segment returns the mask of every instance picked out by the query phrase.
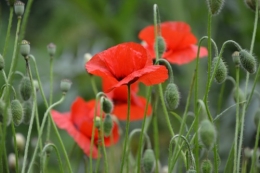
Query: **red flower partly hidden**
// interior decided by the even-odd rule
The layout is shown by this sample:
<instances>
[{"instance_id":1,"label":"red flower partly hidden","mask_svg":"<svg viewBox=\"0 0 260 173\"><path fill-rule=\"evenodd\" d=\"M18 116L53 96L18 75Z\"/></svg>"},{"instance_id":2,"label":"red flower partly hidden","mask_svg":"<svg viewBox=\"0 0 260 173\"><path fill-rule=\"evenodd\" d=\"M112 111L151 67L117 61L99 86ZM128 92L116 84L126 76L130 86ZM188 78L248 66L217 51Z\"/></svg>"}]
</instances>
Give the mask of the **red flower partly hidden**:
<instances>
[{"instance_id":1,"label":"red flower partly hidden","mask_svg":"<svg viewBox=\"0 0 260 173\"><path fill-rule=\"evenodd\" d=\"M94 120L95 100L91 100L87 102L85 102L82 98L78 97L72 104L70 112L62 113L58 112L54 110L51 111L51 114L54 121L59 128L66 130L84 152L86 155L90 156L90 149L92 132L92 128L94 124ZM119 139L119 127L117 123L113 123L113 128L111 133L113 138L110 137L112 136L104 137L104 140L105 146L109 146L116 143ZM98 141L98 131L95 127L94 143L92 151L92 158L98 158L98 150L97 146L99 142Z\"/></svg>"},{"instance_id":2,"label":"red flower partly hidden","mask_svg":"<svg viewBox=\"0 0 260 173\"><path fill-rule=\"evenodd\" d=\"M159 65L153 65L152 59L148 56L147 52L142 45L131 42L123 43L116 46L112 47L93 56L91 60L86 63L86 70L90 73L101 77L107 80L109 80L110 84L106 89L105 92L108 92L115 88L119 87L123 85L131 84L137 81L144 83L146 85L152 85L160 83L165 81L168 77L168 71L165 66Z\"/></svg>"},{"instance_id":3,"label":"red flower partly hidden","mask_svg":"<svg viewBox=\"0 0 260 173\"><path fill-rule=\"evenodd\" d=\"M196 37L191 33L191 29L189 25L183 22L163 22L165 23L161 23L161 35L164 39L166 44L166 50L162 57L166 59L171 63L180 65L191 62L191 61L195 59L197 55L198 46L195 45L197 41ZM148 26L141 30L139 34L139 38L145 42L144 46L152 56L153 57L155 57L154 45L155 39L155 35L154 26ZM207 56L208 53L206 48L205 47L201 47L199 56L202 57Z\"/></svg>"},{"instance_id":4,"label":"red flower partly hidden","mask_svg":"<svg viewBox=\"0 0 260 173\"><path fill-rule=\"evenodd\" d=\"M116 116L119 120L126 120L127 118L127 106L128 108L127 99L127 87L128 86L124 85L114 89L106 95L112 100L114 104L114 108L112 114ZM141 120L144 118L145 108L147 102L145 98L137 95L138 89L138 83L136 82L130 86L131 88L131 103L130 107L131 111L130 112L130 120L133 121L137 120ZM103 90L107 90L107 89L110 85L109 86L109 81L103 80L102 84ZM146 115L146 116L150 116L152 112L152 108L150 104L149 103Z\"/></svg>"}]
</instances>

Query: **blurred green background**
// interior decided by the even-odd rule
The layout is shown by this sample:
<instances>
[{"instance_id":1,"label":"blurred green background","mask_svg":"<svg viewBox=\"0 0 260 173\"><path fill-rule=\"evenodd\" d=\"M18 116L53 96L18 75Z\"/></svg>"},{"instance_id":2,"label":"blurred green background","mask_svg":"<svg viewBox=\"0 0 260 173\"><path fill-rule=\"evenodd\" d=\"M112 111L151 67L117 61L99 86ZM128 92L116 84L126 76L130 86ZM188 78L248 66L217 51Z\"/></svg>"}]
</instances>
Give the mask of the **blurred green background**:
<instances>
[{"instance_id":1,"label":"blurred green background","mask_svg":"<svg viewBox=\"0 0 260 173\"><path fill-rule=\"evenodd\" d=\"M200 0L128 0L45 0L47 1L34 0L32 6L24 39L28 40L31 44L31 53L35 56L38 66L45 92L48 96L49 90L49 57L45 48L51 41L57 45L57 53L55 57L54 68L54 100L60 99L61 94L59 90L60 79L69 78L73 83L72 88L69 92L64 103L56 109L60 111L67 111L75 97L79 95L83 97L87 100L94 97L89 81L89 77L85 71L84 66L84 54L89 53L94 54L119 43L130 41L140 42L138 35L139 31L146 26L153 24L153 4L157 3L160 11L161 21L184 21L190 24L193 32L198 39L207 34L207 18L208 14L206 0ZM249 50L252 35L254 18L254 13L245 5L243 0L226 1L223 9L219 15L213 17L212 26L212 37L215 41L220 49L223 42L231 39L237 42L244 48ZM182 97L180 107L175 111L182 115L185 105L191 80L195 67L195 61L189 64L181 66L173 65L173 69L175 77L175 81L179 88ZM219 140L221 141L220 152L224 158L230 146L230 141L233 141L234 123L234 110L230 110L224 118L221 118L218 123L218 127L225 130L219 131ZM170 137L165 125L164 119L159 110L158 112L159 122L161 151L160 158L162 165L166 165L168 152L168 145ZM0 53L2 53L8 23L9 11L6 1L0 0ZM259 103L254 97L246 119L245 140L245 145L251 145L253 139L254 128L249 128L253 121L252 116ZM207 67L207 57L200 61L199 94L201 99L204 95ZM217 99L221 85L214 84L210 92L210 108L213 115L218 113ZM224 52L223 56L227 63L229 70L229 75L235 77L235 70L232 61L231 54L236 50L234 46L228 45ZM5 58L6 62L6 70L10 65L10 60L12 55L14 38L17 19L14 17L7 55ZM226 82L225 93L221 110L233 104L230 93L233 87L231 82ZM72 148L73 140L63 131L61 131L68 151ZM260 40L260 34L257 33L254 52L256 56L260 54L259 44ZM18 64L18 70L25 73L25 64L23 58L20 56ZM72 161L75 169L80 164L78 172L82 172L83 161L81 158L81 162L76 161ZM22 125L15 129L25 135L29 126ZM45 108L39 95L39 106L40 116L43 116ZM49 170L55 172L57 162L54 156ZM174 130L178 131L179 126L176 120L172 117ZM241 71L241 87L245 78L245 73ZM14 86L17 87L20 79L17 75L14 82ZM141 122L132 123L132 128L140 127ZM145 87L141 86L141 95L145 95ZM7 152L13 152L12 147L10 145ZM193 111L194 100L189 110ZM0 79L0 86L4 83L2 77ZM7 137L7 143L11 143L11 138ZM98 77L96 80L101 88ZM74 158L79 154L72 154ZM206 42L202 45L206 46ZM79 155L79 159L83 156ZM26 4L27 1L22 1ZM152 131L150 133L152 137Z\"/></svg>"}]
</instances>

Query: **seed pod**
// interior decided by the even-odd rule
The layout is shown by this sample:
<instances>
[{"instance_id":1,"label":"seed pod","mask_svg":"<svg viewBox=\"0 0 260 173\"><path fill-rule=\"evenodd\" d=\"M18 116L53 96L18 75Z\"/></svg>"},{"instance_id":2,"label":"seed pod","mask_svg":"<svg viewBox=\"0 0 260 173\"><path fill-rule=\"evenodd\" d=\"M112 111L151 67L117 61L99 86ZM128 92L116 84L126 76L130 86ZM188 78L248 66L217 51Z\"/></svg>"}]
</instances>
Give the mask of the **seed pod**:
<instances>
[{"instance_id":1,"label":"seed pod","mask_svg":"<svg viewBox=\"0 0 260 173\"><path fill-rule=\"evenodd\" d=\"M0 55L0 71L4 69L5 65L4 59L3 58L1 54Z\"/></svg>"},{"instance_id":2,"label":"seed pod","mask_svg":"<svg viewBox=\"0 0 260 173\"><path fill-rule=\"evenodd\" d=\"M241 89L240 87L238 90L238 92L236 92L236 88L235 87L232 91L233 98L236 103L241 102L246 100L246 97L244 93ZM237 99L237 93L238 95L239 102Z\"/></svg>"},{"instance_id":3,"label":"seed pod","mask_svg":"<svg viewBox=\"0 0 260 173\"><path fill-rule=\"evenodd\" d=\"M169 110L173 110L177 108L179 104L180 96L177 86L173 83L169 83L166 88L164 95L164 99L165 99L166 106Z\"/></svg>"},{"instance_id":4,"label":"seed pod","mask_svg":"<svg viewBox=\"0 0 260 173\"><path fill-rule=\"evenodd\" d=\"M22 40L20 47L20 53L23 55L21 56L27 57L30 53L30 43L26 40Z\"/></svg>"},{"instance_id":5,"label":"seed pod","mask_svg":"<svg viewBox=\"0 0 260 173\"><path fill-rule=\"evenodd\" d=\"M31 101L27 101L23 102L24 115L23 122L25 124L29 124L31 118L32 110L32 105Z\"/></svg>"},{"instance_id":6,"label":"seed pod","mask_svg":"<svg viewBox=\"0 0 260 173\"><path fill-rule=\"evenodd\" d=\"M245 0L246 5L252 10L255 11L256 9L256 0ZM260 1L258 0L258 10L260 10Z\"/></svg>"},{"instance_id":7,"label":"seed pod","mask_svg":"<svg viewBox=\"0 0 260 173\"><path fill-rule=\"evenodd\" d=\"M113 122L112 118L110 114L106 114L103 124L104 130L103 128L104 132L104 136L106 137L110 136L113 126Z\"/></svg>"},{"instance_id":8,"label":"seed pod","mask_svg":"<svg viewBox=\"0 0 260 173\"><path fill-rule=\"evenodd\" d=\"M245 50L242 50L239 52L241 64L244 69L248 72L252 74L256 72L256 63L257 65L255 57L249 53L249 52Z\"/></svg>"},{"instance_id":9,"label":"seed pod","mask_svg":"<svg viewBox=\"0 0 260 173\"><path fill-rule=\"evenodd\" d=\"M222 58L220 58L219 63L220 64L216 67L218 60L218 59L216 56L213 60L212 64L212 68L211 70L213 75L214 69L216 66L215 78L216 82L220 84L221 83L222 83L226 80L228 71L226 66Z\"/></svg>"},{"instance_id":10,"label":"seed pod","mask_svg":"<svg viewBox=\"0 0 260 173\"><path fill-rule=\"evenodd\" d=\"M101 101L102 105L102 107L103 111L107 114L110 114L113 110L113 102L109 99L105 97L102 97Z\"/></svg>"},{"instance_id":11,"label":"seed pod","mask_svg":"<svg viewBox=\"0 0 260 173\"><path fill-rule=\"evenodd\" d=\"M166 48L166 44L164 38L161 36L157 36L156 40L158 44L158 53L160 57L161 57L164 52L165 52Z\"/></svg>"},{"instance_id":12,"label":"seed pod","mask_svg":"<svg viewBox=\"0 0 260 173\"><path fill-rule=\"evenodd\" d=\"M207 120L203 120L200 124L199 133L200 140L205 148L208 150L212 149L213 146L216 141L216 131L214 126L210 121L206 119Z\"/></svg>"},{"instance_id":13,"label":"seed pod","mask_svg":"<svg viewBox=\"0 0 260 173\"><path fill-rule=\"evenodd\" d=\"M23 77L22 81L21 79L20 88L20 93L23 100L25 101L30 99L32 92L32 87L29 77Z\"/></svg>"},{"instance_id":14,"label":"seed pod","mask_svg":"<svg viewBox=\"0 0 260 173\"><path fill-rule=\"evenodd\" d=\"M19 100L15 99L16 100L12 100L11 103L11 110L13 121L16 126L20 125L23 119L23 109L22 105Z\"/></svg>"},{"instance_id":15,"label":"seed pod","mask_svg":"<svg viewBox=\"0 0 260 173\"><path fill-rule=\"evenodd\" d=\"M69 90L71 86L72 82L71 81L67 79L63 79L62 81L61 79L60 87L63 93L67 93Z\"/></svg>"},{"instance_id":16,"label":"seed pod","mask_svg":"<svg viewBox=\"0 0 260 173\"><path fill-rule=\"evenodd\" d=\"M260 109L258 109L254 117L254 121L256 128L259 126L260 116Z\"/></svg>"},{"instance_id":17,"label":"seed pod","mask_svg":"<svg viewBox=\"0 0 260 173\"><path fill-rule=\"evenodd\" d=\"M146 149L143 155L141 162L141 168L143 173L152 173L155 167L155 158L154 153L152 149Z\"/></svg>"},{"instance_id":18,"label":"seed pod","mask_svg":"<svg viewBox=\"0 0 260 173\"><path fill-rule=\"evenodd\" d=\"M24 11L24 3L20 1L16 1L14 4L14 11L17 16L20 17L23 15Z\"/></svg>"},{"instance_id":19,"label":"seed pod","mask_svg":"<svg viewBox=\"0 0 260 173\"><path fill-rule=\"evenodd\" d=\"M211 161L207 159L208 160L203 160L202 164L201 165L201 172L204 173L212 173L212 165Z\"/></svg>"},{"instance_id":20,"label":"seed pod","mask_svg":"<svg viewBox=\"0 0 260 173\"><path fill-rule=\"evenodd\" d=\"M52 57L55 55L56 51L56 45L52 43L51 43L47 45L47 50L51 58Z\"/></svg>"},{"instance_id":21,"label":"seed pod","mask_svg":"<svg viewBox=\"0 0 260 173\"><path fill-rule=\"evenodd\" d=\"M224 4L224 0L207 0L208 7L210 12L212 15L216 15L219 14Z\"/></svg>"}]
</instances>

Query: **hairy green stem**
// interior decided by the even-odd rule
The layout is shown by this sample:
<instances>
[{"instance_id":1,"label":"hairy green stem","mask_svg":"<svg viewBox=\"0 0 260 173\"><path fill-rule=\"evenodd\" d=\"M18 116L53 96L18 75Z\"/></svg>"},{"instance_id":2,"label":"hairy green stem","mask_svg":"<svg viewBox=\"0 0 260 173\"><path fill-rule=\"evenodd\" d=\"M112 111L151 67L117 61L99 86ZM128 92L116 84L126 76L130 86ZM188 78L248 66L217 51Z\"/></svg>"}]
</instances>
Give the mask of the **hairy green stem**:
<instances>
[{"instance_id":1,"label":"hairy green stem","mask_svg":"<svg viewBox=\"0 0 260 173\"><path fill-rule=\"evenodd\" d=\"M12 25L13 16L14 12L14 9L11 5L10 7L10 11L9 15L8 26L6 35L4 47L3 52L3 58L5 58L6 52L8 48L8 46L10 34L11 29Z\"/></svg>"}]
</instances>

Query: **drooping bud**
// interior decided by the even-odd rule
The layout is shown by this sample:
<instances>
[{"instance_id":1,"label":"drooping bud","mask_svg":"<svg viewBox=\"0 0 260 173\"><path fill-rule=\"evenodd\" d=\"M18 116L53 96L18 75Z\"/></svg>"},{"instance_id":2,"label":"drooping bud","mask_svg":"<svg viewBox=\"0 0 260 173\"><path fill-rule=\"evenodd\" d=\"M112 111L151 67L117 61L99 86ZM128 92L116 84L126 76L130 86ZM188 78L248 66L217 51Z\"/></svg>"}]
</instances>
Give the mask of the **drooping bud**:
<instances>
[{"instance_id":1,"label":"drooping bud","mask_svg":"<svg viewBox=\"0 0 260 173\"><path fill-rule=\"evenodd\" d=\"M256 10L256 0L245 0L245 2L250 9L254 11ZM260 10L260 1L258 0L258 10Z\"/></svg>"},{"instance_id":2,"label":"drooping bud","mask_svg":"<svg viewBox=\"0 0 260 173\"><path fill-rule=\"evenodd\" d=\"M16 100L12 100L11 103L11 110L13 121L16 126L20 125L23 120L23 114L24 116L23 109L22 105L19 100L15 99Z\"/></svg>"},{"instance_id":3,"label":"drooping bud","mask_svg":"<svg viewBox=\"0 0 260 173\"><path fill-rule=\"evenodd\" d=\"M208 160L203 160L202 164L201 165L201 172L204 173L212 173L212 165L211 161L207 159Z\"/></svg>"},{"instance_id":4,"label":"drooping bud","mask_svg":"<svg viewBox=\"0 0 260 173\"><path fill-rule=\"evenodd\" d=\"M20 53L23 55L21 56L27 57L30 53L30 43L26 40L22 40L20 47Z\"/></svg>"},{"instance_id":5,"label":"drooping bud","mask_svg":"<svg viewBox=\"0 0 260 173\"><path fill-rule=\"evenodd\" d=\"M47 155L51 154L52 150L53 152L53 147L51 146L47 146L49 147L45 150ZM45 144L45 146L51 143L50 141L46 141Z\"/></svg>"},{"instance_id":6,"label":"drooping bud","mask_svg":"<svg viewBox=\"0 0 260 173\"><path fill-rule=\"evenodd\" d=\"M165 51L166 49L166 44L164 38L162 36L158 36L157 35L156 40L158 44L158 52L160 58Z\"/></svg>"},{"instance_id":7,"label":"drooping bud","mask_svg":"<svg viewBox=\"0 0 260 173\"><path fill-rule=\"evenodd\" d=\"M255 114L254 118L254 122L257 129L258 128L260 119L260 110L259 108Z\"/></svg>"},{"instance_id":8,"label":"drooping bud","mask_svg":"<svg viewBox=\"0 0 260 173\"><path fill-rule=\"evenodd\" d=\"M103 124L104 136L106 137L110 136L111 132L112 132L113 124L113 120L111 115L110 114L106 114Z\"/></svg>"},{"instance_id":9,"label":"drooping bud","mask_svg":"<svg viewBox=\"0 0 260 173\"><path fill-rule=\"evenodd\" d=\"M52 57L55 55L56 51L56 45L52 43L51 43L47 45L47 50L51 58Z\"/></svg>"},{"instance_id":10,"label":"drooping bud","mask_svg":"<svg viewBox=\"0 0 260 173\"><path fill-rule=\"evenodd\" d=\"M219 63L217 67L215 66L217 65L218 59L218 57L215 57L213 60L212 64L212 68L211 70L213 75L214 68L216 67L216 72L215 73L215 78L216 82L220 84L221 83L222 83L226 80L228 71L226 66L222 58L220 58Z\"/></svg>"},{"instance_id":11,"label":"drooping bud","mask_svg":"<svg viewBox=\"0 0 260 173\"><path fill-rule=\"evenodd\" d=\"M199 133L200 140L205 148L208 150L212 149L213 146L216 141L216 131L214 126L210 121L206 119L207 120L203 120L200 124Z\"/></svg>"},{"instance_id":12,"label":"drooping bud","mask_svg":"<svg viewBox=\"0 0 260 173\"><path fill-rule=\"evenodd\" d=\"M15 136L16 141L16 145L19 151L20 152L24 150L25 143L25 139L23 135L24 134L18 133L16 133ZM14 145L14 140L13 142L13 147Z\"/></svg>"},{"instance_id":13,"label":"drooping bud","mask_svg":"<svg viewBox=\"0 0 260 173\"><path fill-rule=\"evenodd\" d=\"M154 153L152 149L146 149L143 155L141 162L141 168L143 173L152 173L155 168L155 157Z\"/></svg>"},{"instance_id":14,"label":"drooping bud","mask_svg":"<svg viewBox=\"0 0 260 173\"><path fill-rule=\"evenodd\" d=\"M236 67L240 67L241 62L240 61L240 56L238 51L235 51L232 55L233 62L234 62Z\"/></svg>"},{"instance_id":15,"label":"drooping bud","mask_svg":"<svg viewBox=\"0 0 260 173\"><path fill-rule=\"evenodd\" d=\"M256 65L257 65L255 57L252 55L247 51L243 49L244 50L242 50L239 52L241 64L244 69L248 72L252 74L256 72Z\"/></svg>"},{"instance_id":16,"label":"drooping bud","mask_svg":"<svg viewBox=\"0 0 260 173\"><path fill-rule=\"evenodd\" d=\"M0 53L0 71L4 69L5 65L4 59Z\"/></svg>"},{"instance_id":17,"label":"drooping bud","mask_svg":"<svg viewBox=\"0 0 260 173\"><path fill-rule=\"evenodd\" d=\"M63 93L67 93L69 90L72 84L72 82L71 81L67 79L63 79L62 81L61 79L60 87Z\"/></svg>"},{"instance_id":18,"label":"drooping bud","mask_svg":"<svg viewBox=\"0 0 260 173\"><path fill-rule=\"evenodd\" d=\"M245 101L246 100L246 96L242 90L240 89L242 88L238 88L238 92L235 87L232 91L233 98L236 103ZM237 95L239 100L238 102L237 97Z\"/></svg>"},{"instance_id":19,"label":"drooping bud","mask_svg":"<svg viewBox=\"0 0 260 173\"><path fill-rule=\"evenodd\" d=\"M102 97L101 99L102 107L103 111L107 114L110 114L113 110L113 106L114 108L113 103L110 99L109 99L105 97Z\"/></svg>"},{"instance_id":20,"label":"drooping bud","mask_svg":"<svg viewBox=\"0 0 260 173\"><path fill-rule=\"evenodd\" d=\"M210 12L212 15L215 15L219 14L222 9L224 4L224 0L207 0L208 7Z\"/></svg>"},{"instance_id":21,"label":"drooping bud","mask_svg":"<svg viewBox=\"0 0 260 173\"><path fill-rule=\"evenodd\" d=\"M23 79L21 80L19 89L22 99L25 101L30 99L32 92L32 87L29 77L23 77Z\"/></svg>"},{"instance_id":22,"label":"drooping bud","mask_svg":"<svg viewBox=\"0 0 260 173\"><path fill-rule=\"evenodd\" d=\"M32 105L31 101L25 101L24 103L23 101L23 106L24 114L23 123L25 124L29 124L31 118L32 110Z\"/></svg>"},{"instance_id":23,"label":"drooping bud","mask_svg":"<svg viewBox=\"0 0 260 173\"><path fill-rule=\"evenodd\" d=\"M14 153L10 153L8 156L8 163L9 167L11 170L15 170L16 166L16 157Z\"/></svg>"},{"instance_id":24,"label":"drooping bud","mask_svg":"<svg viewBox=\"0 0 260 173\"><path fill-rule=\"evenodd\" d=\"M166 88L165 91L164 96L166 105L168 109L169 110L173 110L177 108L179 104L180 96L178 89L176 85L177 84L171 83L169 83Z\"/></svg>"},{"instance_id":25,"label":"drooping bud","mask_svg":"<svg viewBox=\"0 0 260 173\"><path fill-rule=\"evenodd\" d=\"M17 16L20 17L23 15L24 11L24 6L25 6L23 2L19 1L16 1L14 4L14 11Z\"/></svg>"}]
</instances>

